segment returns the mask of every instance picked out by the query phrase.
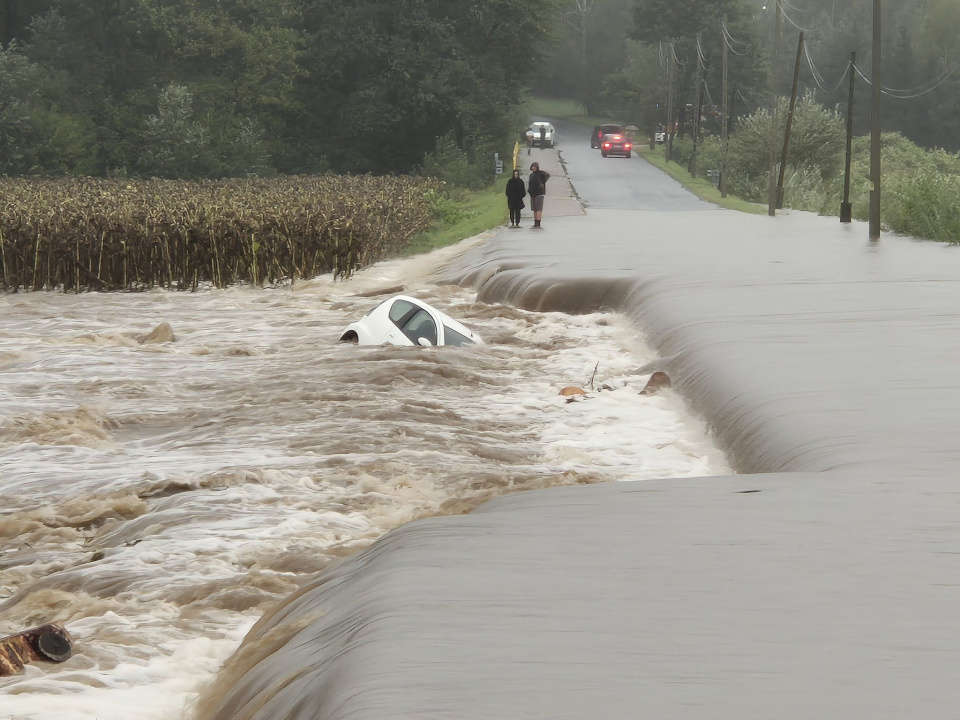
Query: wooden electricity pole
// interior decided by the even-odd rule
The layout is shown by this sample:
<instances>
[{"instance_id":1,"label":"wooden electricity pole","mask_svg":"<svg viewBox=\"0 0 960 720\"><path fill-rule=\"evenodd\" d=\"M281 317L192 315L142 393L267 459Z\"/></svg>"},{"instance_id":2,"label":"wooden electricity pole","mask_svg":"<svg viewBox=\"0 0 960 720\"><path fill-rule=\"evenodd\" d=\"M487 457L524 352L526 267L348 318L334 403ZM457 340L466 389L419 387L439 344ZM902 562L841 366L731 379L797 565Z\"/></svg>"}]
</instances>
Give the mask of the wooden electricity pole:
<instances>
[{"instance_id":1,"label":"wooden electricity pole","mask_svg":"<svg viewBox=\"0 0 960 720\"><path fill-rule=\"evenodd\" d=\"M869 218L869 239L874 242L880 239L881 179L881 95L882 91L881 64L881 0L873 0L872 88L871 117L871 184Z\"/></svg>"},{"instance_id":2,"label":"wooden electricity pole","mask_svg":"<svg viewBox=\"0 0 960 720\"><path fill-rule=\"evenodd\" d=\"M667 133L665 139L665 159L669 162L672 158L672 148L674 133L673 125L674 121L674 58L675 51L673 42L669 44L670 50L667 59L668 93L667 108Z\"/></svg>"},{"instance_id":3,"label":"wooden electricity pole","mask_svg":"<svg viewBox=\"0 0 960 720\"><path fill-rule=\"evenodd\" d=\"M729 41L726 36L726 17L724 16L722 23L724 38L722 49L722 100L721 153L719 185L722 197L727 197L726 182L726 163L728 148L729 118L728 81L728 45Z\"/></svg>"},{"instance_id":4,"label":"wooden electricity pole","mask_svg":"<svg viewBox=\"0 0 960 720\"><path fill-rule=\"evenodd\" d=\"M804 40L804 32L801 31L799 35L798 47L793 78L792 88L786 124L777 188L777 208L782 210L784 199L784 189L785 173L789 149L790 139L798 90L798 83Z\"/></svg>"},{"instance_id":5,"label":"wooden electricity pole","mask_svg":"<svg viewBox=\"0 0 960 720\"><path fill-rule=\"evenodd\" d=\"M688 166L688 170L692 177L696 177L698 169L698 159L697 157L701 110L703 77L701 68L703 67L698 53L698 62L696 76L697 88L695 94L694 114L693 123L693 148Z\"/></svg>"},{"instance_id":6,"label":"wooden electricity pole","mask_svg":"<svg viewBox=\"0 0 960 720\"><path fill-rule=\"evenodd\" d=\"M776 0L774 9L775 15L774 46L771 83L772 87L771 132L769 143L769 170L768 193L768 216L776 216L776 182L774 178L775 162L775 155L774 144L778 129L778 111L777 76L779 68L780 50L780 40L782 20L781 0Z\"/></svg>"},{"instance_id":7,"label":"wooden electricity pole","mask_svg":"<svg viewBox=\"0 0 960 720\"><path fill-rule=\"evenodd\" d=\"M850 201L850 179L852 155L854 97L856 68L856 52L851 52L849 68L850 78L849 84L846 126L846 140L845 163L843 197L840 212L840 222L845 223L850 223L852 219L852 205Z\"/></svg>"}]
</instances>

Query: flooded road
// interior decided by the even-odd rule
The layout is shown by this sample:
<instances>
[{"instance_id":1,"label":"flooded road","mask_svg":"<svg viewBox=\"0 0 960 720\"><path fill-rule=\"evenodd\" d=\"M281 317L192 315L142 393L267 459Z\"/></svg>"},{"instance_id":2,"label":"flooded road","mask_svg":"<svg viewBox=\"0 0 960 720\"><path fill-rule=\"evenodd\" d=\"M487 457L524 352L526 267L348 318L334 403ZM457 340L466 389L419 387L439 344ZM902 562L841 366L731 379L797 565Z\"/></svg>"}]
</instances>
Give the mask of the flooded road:
<instances>
[{"instance_id":1,"label":"flooded road","mask_svg":"<svg viewBox=\"0 0 960 720\"><path fill-rule=\"evenodd\" d=\"M675 212L667 198L682 195L668 177L575 150L584 166L570 165L570 176L599 177L581 196L631 183L582 216L548 217L544 230L520 239L508 231L452 262L444 277L479 289L478 300L542 312L615 310L643 330L681 394L710 422L738 475L554 488L497 498L465 516L424 519L404 526L319 578L265 616L208 693L209 720L346 720L482 718L617 718L643 716L679 720L807 719L894 720L916 716L949 720L956 716L960 597L960 496L957 492L960 325L960 248L884 235L880 243L868 243L866 225L801 213L755 216L720 210ZM643 187L652 179L664 187L663 207L627 206L632 198L659 197Z\"/></svg>"},{"instance_id":2,"label":"flooded road","mask_svg":"<svg viewBox=\"0 0 960 720\"><path fill-rule=\"evenodd\" d=\"M340 284L325 278L280 288L168 293L66 295L45 293L0 296L0 636L51 620L64 622L76 640L75 656L63 665L28 666L22 676L0 679L0 718L40 720L65 717L80 719L179 719L194 696L213 676L260 615L335 560L352 555L392 529L417 518L463 513L500 494L548 486L719 474L730 470L702 427L674 393L640 397L654 355L633 326L621 315L537 313L477 302L475 290L432 284L430 273L459 252L448 249L423 258L385 263ZM360 347L335 343L341 329L384 299L359 295L398 284L478 331L487 344L466 348ZM595 392L575 403L556 395L567 384L587 387L594 374ZM161 323L169 323L174 341L141 343Z\"/></svg>"}]
</instances>

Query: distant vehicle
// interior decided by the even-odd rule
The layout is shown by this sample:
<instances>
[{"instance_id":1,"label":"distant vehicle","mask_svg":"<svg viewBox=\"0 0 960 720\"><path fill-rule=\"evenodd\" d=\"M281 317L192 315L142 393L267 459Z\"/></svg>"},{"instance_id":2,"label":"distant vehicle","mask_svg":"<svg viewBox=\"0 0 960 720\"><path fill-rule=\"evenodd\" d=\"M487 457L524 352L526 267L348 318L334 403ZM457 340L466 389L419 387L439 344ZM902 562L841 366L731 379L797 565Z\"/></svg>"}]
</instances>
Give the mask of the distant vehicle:
<instances>
[{"instance_id":1,"label":"distant vehicle","mask_svg":"<svg viewBox=\"0 0 960 720\"><path fill-rule=\"evenodd\" d=\"M480 336L446 314L419 300L408 296L398 295L380 304L358 321L347 326L341 334L340 342L364 345L375 345L390 344L404 346L458 346L483 342Z\"/></svg>"},{"instance_id":2,"label":"distant vehicle","mask_svg":"<svg viewBox=\"0 0 960 720\"><path fill-rule=\"evenodd\" d=\"M625 131L622 125L614 124L604 124L602 125L594 126L593 132L591 136L591 148L600 148L603 136L610 134L618 134L623 135Z\"/></svg>"},{"instance_id":3,"label":"distant vehicle","mask_svg":"<svg viewBox=\"0 0 960 720\"><path fill-rule=\"evenodd\" d=\"M526 132L526 136L533 146L555 148L555 130L551 122L541 121L535 121ZM543 142L541 145L540 134L540 129L542 126L545 130Z\"/></svg>"},{"instance_id":4,"label":"distant vehicle","mask_svg":"<svg viewBox=\"0 0 960 720\"><path fill-rule=\"evenodd\" d=\"M608 157L616 154L630 159L633 145L628 137L622 134L617 133L604 135L601 142L601 153L603 157Z\"/></svg>"}]
</instances>

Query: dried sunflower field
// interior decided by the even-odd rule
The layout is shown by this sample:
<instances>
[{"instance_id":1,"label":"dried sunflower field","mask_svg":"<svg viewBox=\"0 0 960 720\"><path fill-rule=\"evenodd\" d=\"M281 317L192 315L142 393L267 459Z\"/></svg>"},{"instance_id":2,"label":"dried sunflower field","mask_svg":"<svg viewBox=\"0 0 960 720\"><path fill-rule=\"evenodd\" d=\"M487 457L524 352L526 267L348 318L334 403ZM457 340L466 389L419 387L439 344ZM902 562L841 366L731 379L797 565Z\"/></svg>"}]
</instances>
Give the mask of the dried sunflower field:
<instances>
[{"instance_id":1,"label":"dried sunflower field","mask_svg":"<svg viewBox=\"0 0 960 720\"><path fill-rule=\"evenodd\" d=\"M196 289L202 283L222 287L236 283L270 284L296 276L309 277L330 272L343 277L398 250L433 222L432 200L440 189L437 181L412 177L332 176L289 176L276 178L187 182L162 180L107 180L87 178L0 179L0 288L8 291L54 289L78 292L88 290Z\"/></svg>"}]
</instances>

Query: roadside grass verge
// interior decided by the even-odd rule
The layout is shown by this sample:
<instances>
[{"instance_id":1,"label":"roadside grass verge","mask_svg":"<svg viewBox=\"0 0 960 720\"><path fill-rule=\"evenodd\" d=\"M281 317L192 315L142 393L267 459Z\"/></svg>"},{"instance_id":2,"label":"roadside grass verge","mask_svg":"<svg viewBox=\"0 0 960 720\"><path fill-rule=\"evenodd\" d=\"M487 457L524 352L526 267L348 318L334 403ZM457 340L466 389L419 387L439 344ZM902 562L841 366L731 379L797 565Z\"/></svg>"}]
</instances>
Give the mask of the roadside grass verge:
<instances>
[{"instance_id":1,"label":"roadside grass verge","mask_svg":"<svg viewBox=\"0 0 960 720\"><path fill-rule=\"evenodd\" d=\"M766 206L729 195L724 199L720 191L709 180L692 176L685 167L674 162L668 162L664 156L664 149L662 145L658 145L653 151L644 146L638 148L638 153L641 157L679 182L704 201L729 209L752 214L765 214L767 210Z\"/></svg>"},{"instance_id":2,"label":"roadside grass verge","mask_svg":"<svg viewBox=\"0 0 960 720\"><path fill-rule=\"evenodd\" d=\"M530 115L551 117L565 120L586 126L593 126L613 121L603 117L588 115L582 105L576 101L571 99L538 97L530 96L527 101L528 110Z\"/></svg>"},{"instance_id":3,"label":"roadside grass verge","mask_svg":"<svg viewBox=\"0 0 960 720\"><path fill-rule=\"evenodd\" d=\"M503 183L499 180L483 190L462 193L462 197L452 199L446 198L438 199L435 206L435 223L430 229L414 237L401 251L400 255L405 257L428 252L453 244L505 223L508 215Z\"/></svg>"}]
</instances>

